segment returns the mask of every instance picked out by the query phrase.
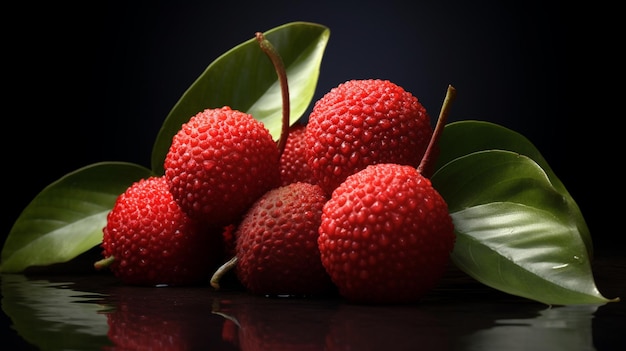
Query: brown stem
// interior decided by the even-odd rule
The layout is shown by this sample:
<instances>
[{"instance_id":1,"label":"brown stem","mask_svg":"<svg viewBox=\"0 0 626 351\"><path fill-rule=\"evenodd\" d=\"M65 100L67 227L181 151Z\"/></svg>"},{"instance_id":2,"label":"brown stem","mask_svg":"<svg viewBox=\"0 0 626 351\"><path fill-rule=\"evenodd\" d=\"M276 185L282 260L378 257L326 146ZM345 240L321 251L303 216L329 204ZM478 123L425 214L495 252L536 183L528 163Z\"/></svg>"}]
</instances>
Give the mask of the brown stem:
<instances>
[{"instance_id":1,"label":"brown stem","mask_svg":"<svg viewBox=\"0 0 626 351\"><path fill-rule=\"evenodd\" d=\"M285 67L281 57L274 47L264 36L261 32L257 32L255 35L258 42L261 48L270 59L277 73L280 85L282 98L282 124L281 133L278 142L278 148L281 155L284 151L289 132L290 120L290 104L289 91L287 79L287 75Z\"/></svg>"},{"instance_id":2,"label":"brown stem","mask_svg":"<svg viewBox=\"0 0 626 351\"><path fill-rule=\"evenodd\" d=\"M237 257L235 256L232 258L217 269L215 273L213 275L210 281L210 284L214 289L219 290L220 287L219 282L222 276L235 267L237 262Z\"/></svg>"},{"instance_id":3,"label":"brown stem","mask_svg":"<svg viewBox=\"0 0 626 351\"><path fill-rule=\"evenodd\" d=\"M425 174L425 170L429 170L433 169L431 163L435 161L435 158L432 158L433 151L436 146L443 131L449 112L450 106L456 95L456 89L452 85L448 85L447 91L443 103L433 134L425 153L417 169L425 177L429 178L432 174Z\"/></svg>"}]
</instances>

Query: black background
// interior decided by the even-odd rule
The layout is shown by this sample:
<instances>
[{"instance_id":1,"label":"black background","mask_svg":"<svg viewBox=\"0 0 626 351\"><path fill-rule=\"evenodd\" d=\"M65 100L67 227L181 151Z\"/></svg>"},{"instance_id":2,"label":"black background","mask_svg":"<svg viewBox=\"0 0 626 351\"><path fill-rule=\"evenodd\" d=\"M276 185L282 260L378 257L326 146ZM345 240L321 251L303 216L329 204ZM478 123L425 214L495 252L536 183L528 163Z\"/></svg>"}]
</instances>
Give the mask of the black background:
<instances>
[{"instance_id":1,"label":"black background","mask_svg":"<svg viewBox=\"0 0 626 351\"><path fill-rule=\"evenodd\" d=\"M69 172L98 161L128 161L149 167L151 147L163 120L187 88L213 60L226 51L260 32L291 21L311 21L331 28L315 99L347 79L380 78L392 80L417 96L435 120L448 84L456 86L458 94L449 120L476 119L494 122L520 132L534 143L579 204L598 248L611 247L611 238L616 236L617 207L609 205L610 197L616 195L617 173L599 157L613 150L601 107L606 102L596 94L603 87L588 83L602 67L585 59L589 51L599 52L587 29L591 9L585 8L583 20L558 3L529 1L514 5L493 1L404 1L389 0L352 2L327 1L203 2L144 1L131 3L91 2L80 7L54 4L25 6L5 16L15 16L14 24L5 31L5 110L3 120L2 157L5 200L1 232L2 243L22 210L44 187Z\"/></svg>"}]
</instances>

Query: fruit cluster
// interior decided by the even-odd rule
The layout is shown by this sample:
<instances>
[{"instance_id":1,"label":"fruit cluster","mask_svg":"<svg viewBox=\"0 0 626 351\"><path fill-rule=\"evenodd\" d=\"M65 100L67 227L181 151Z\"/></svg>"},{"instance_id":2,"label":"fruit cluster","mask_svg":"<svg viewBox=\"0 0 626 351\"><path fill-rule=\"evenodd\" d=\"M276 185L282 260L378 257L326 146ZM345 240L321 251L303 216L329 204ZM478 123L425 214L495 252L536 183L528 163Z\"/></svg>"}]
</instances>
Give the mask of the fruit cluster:
<instances>
[{"instance_id":1,"label":"fruit cluster","mask_svg":"<svg viewBox=\"0 0 626 351\"><path fill-rule=\"evenodd\" d=\"M387 79L348 80L331 90L315 103L306 123L291 125L282 151L262 123L249 114L227 107L207 109L190 118L174 137L164 163L165 175L135 182L117 201L108 216L102 243L104 262L124 283L147 285L182 285L206 282L213 275L211 282L218 289L220 279L231 267L240 285L254 294L307 296L337 293L351 301L389 303L416 301L434 287L446 268L455 239L453 225L446 203L429 182L428 173L437 152L435 133L426 110L415 96Z\"/></svg>"}]
</instances>

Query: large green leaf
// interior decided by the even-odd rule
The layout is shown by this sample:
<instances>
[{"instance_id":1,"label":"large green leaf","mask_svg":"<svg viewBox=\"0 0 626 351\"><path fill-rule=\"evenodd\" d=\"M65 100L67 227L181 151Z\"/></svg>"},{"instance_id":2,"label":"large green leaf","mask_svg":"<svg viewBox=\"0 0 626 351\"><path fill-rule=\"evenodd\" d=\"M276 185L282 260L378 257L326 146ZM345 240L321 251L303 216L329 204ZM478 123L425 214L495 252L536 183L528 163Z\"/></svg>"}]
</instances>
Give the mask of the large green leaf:
<instances>
[{"instance_id":1,"label":"large green leaf","mask_svg":"<svg viewBox=\"0 0 626 351\"><path fill-rule=\"evenodd\" d=\"M597 291L592 273L589 255L578 224L582 221L582 215L569 196L556 186L543 168L531 158L514 152L502 150L475 151L444 164L432 177L433 184L447 201L458 239L451 257L455 265L482 283L511 294L528 298L548 304L561 305L597 303L605 303L609 301Z\"/></svg>"},{"instance_id":2,"label":"large green leaf","mask_svg":"<svg viewBox=\"0 0 626 351\"><path fill-rule=\"evenodd\" d=\"M447 124L439 141L440 151L437 161L436 169L440 168L447 163L457 158L471 153L477 151L495 149L513 151L531 158L540 165L555 186L562 192L567 192L561 181L556 176L545 159L536 147L524 136L517 132L492 122L472 120L463 120Z\"/></svg>"},{"instance_id":3,"label":"large green leaf","mask_svg":"<svg viewBox=\"0 0 626 351\"><path fill-rule=\"evenodd\" d=\"M580 209L561 181L556 175L540 152L526 137L512 130L491 122L470 120L463 120L446 125L439 142L440 152L437 161L436 169L440 168L449 162L461 156L467 155L473 152L484 150L495 150L495 149L512 151L528 157L535 161L543 170L554 188L556 188L573 213L579 213ZM591 235L583 216L571 216L575 222L581 237L585 244L590 258L593 258L593 248ZM490 186L487 182L481 186Z\"/></svg>"},{"instance_id":4,"label":"large green leaf","mask_svg":"<svg viewBox=\"0 0 626 351\"><path fill-rule=\"evenodd\" d=\"M0 273L15 273L20 272L31 266L44 266L52 264L66 262L94 247L102 242L102 230L106 223L107 214L113 206L117 197L127 189L133 182L151 175L151 171L144 167L129 163L119 162L103 162L90 165L67 174L41 191L22 212L14 224L7 238L1 254Z\"/></svg>"},{"instance_id":5,"label":"large green leaf","mask_svg":"<svg viewBox=\"0 0 626 351\"><path fill-rule=\"evenodd\" d=\"M186 91L167 116L155 141L152 154L152 169L157 174L163 174L163 163L173 137L184 123L191 117L204 109L226 106L251 114L257 119L263 122L276 141L280 134L282 122L282 100L280 86L276 70L251 33L251 38L225 53L212 62L200 76ZM330 30L322 25L305 22L292 22L264 32L266 39L270 41L282 58L287 72L290 100L290 123L293 123L301 117L311 103L317 85L322 58L330 35Z\"/></svg>"}]
</instances>

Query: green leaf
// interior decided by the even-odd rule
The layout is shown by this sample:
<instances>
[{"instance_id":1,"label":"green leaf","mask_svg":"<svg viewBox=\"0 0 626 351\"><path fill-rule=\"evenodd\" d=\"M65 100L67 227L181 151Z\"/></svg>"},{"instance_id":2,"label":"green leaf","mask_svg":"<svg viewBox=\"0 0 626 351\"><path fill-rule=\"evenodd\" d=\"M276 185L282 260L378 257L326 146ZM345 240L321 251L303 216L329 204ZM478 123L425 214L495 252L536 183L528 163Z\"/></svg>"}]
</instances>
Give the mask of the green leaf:
<instances>
[{"instance_id":1,"label":"green leaf","mask_svg":"<svg viewBox=\"0 0 626 351\"><path fill-rule=\"evenodd\" d=\"M187 122L191 117L207 108L216 108L227 106L250 114L264 123L276 141L280 134L282 119L282 100L279 80L274 67L251 32L251 38L225 53L212 62L201 75L186 91L167 116L155 141L152 154L152 168L155 174L163 174L163 162L171 144L171 140L183 123ZM297 121L304 113L310 104L316 89L322 59L331 31L323 25L305 22L292 22L264 32L266 39L270 41L282 58L287 72L290 100L290 123Z\"/></svg>"},{"instance_id":2,"label":"green leaf","mask_svg":"<svg viewBox=\"0 0 626 351\"><path fill-rule=\"evenodd\" d=\"M447 202L454 222L457 239L451 258L457 267L484 284L508 293L548 304L560 305L605 303L610 301L599 293L594 282L587 248L577 224L581 222L582 215L569 196L556 186L543 168L531 158L514 152L501 150L490 150L471 153L448 162L432 176L433 184Z\"/></svg>"},{"instance_id":3,"label":"green leaf","mask_svg":"<svg viewBox=\"0 0 626 351\"><path fill-rule=\"evenodd\" d=\"M564 186L554 173L544 158L536 147L524 136L515 131L494 123L484 121L470 120L464 120L447 124L439 141L440 151L437 161L436 169L440 168L447 163L459 157L478 151L495 149L513 151L526 156L537 162L546 173L557 188L561 191L566 191Z\"/></svg>"},{"instance_id":4,"label":"green leaf","mask_svg":"<svg viewBox=\"0 0 626 351\"><path fill-rule=\"evenodd\" d=\"M531 158L541 167L552 184L564 198L573 213L579 213L580 209L561 181L556 175L540 152L526 137L512 130L490 122L469 120L450 123L446 126L439 142L440 152L435 169L439 169L449 162L457 158L477 151L488 150L505 150L512 151ZM575 222L581 237L585 244L590 258L593 258L593 247L591 235L583 216L572 216ZM488 183L482 186L489 186Z\"/></svg>"},{"instance_id":5,"label":"green leaf","mask_svg":"<svg viewBox=\"0 0 626 351\"><path fill-rule=\"evenodd\" d=\"M133 182L151 175L151 171L144 167L129 163L117 162L103 162L87 166L67 174L41 191L22 212L14 224L7 238L1 253L0 273L18 273L32 266L42 266L69 261L102 242L102 228L106 225L106 217L118 196L126 190Z\"/></svg>"}]
</instances>

